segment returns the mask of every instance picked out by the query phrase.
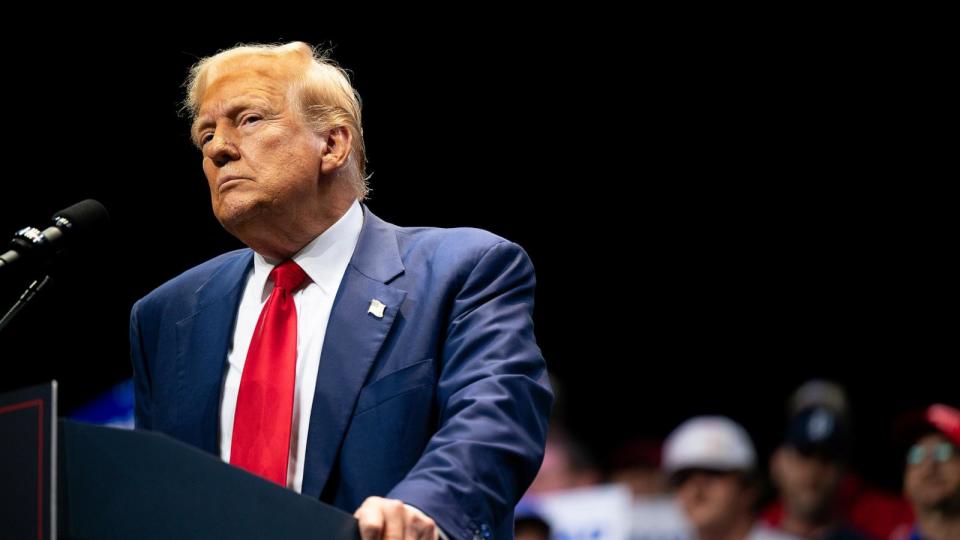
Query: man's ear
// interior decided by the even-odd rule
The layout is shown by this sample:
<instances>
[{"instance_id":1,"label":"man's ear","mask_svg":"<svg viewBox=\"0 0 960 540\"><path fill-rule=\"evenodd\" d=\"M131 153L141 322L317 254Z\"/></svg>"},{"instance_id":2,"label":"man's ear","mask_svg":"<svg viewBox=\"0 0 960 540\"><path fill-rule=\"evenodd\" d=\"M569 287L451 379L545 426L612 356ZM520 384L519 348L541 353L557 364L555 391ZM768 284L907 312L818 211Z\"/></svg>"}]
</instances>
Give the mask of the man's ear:
<instances>
[{"instance_id":1,"label":"man's ear","mask_svg":"<svg viewBox=\"0 0 960 540\"><path fill-rule=\"evenodd\" d=\"M350 130L345 126L336 126L331 129L322 137L324 143L321 158L321 172L324 174L331 174L345 165L349 160L352 148L352 136Z\"/></svg>"}]
</instances>

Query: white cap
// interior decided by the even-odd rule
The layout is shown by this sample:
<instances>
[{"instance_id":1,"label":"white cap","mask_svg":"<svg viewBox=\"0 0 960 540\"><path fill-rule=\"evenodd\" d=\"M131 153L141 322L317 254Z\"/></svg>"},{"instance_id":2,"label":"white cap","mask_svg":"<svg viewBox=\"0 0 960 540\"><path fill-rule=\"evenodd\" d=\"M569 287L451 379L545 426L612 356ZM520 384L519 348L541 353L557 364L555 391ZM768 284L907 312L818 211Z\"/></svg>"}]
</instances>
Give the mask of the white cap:
<instances>
[{"instance_id":1,"label":"white cap","mask_svg":"<svg viewBox=\"0 0 960 540\"><path fill-rule=\"evenodd\" d=\"M671 474L683 469L698 468L725 471L752 471L756 465L756 452L749 436L743 427L728 418L720 416L700 416L686 421L671 433L664 444L662 464L665 470Z\"/></svg>"}]
</instances>

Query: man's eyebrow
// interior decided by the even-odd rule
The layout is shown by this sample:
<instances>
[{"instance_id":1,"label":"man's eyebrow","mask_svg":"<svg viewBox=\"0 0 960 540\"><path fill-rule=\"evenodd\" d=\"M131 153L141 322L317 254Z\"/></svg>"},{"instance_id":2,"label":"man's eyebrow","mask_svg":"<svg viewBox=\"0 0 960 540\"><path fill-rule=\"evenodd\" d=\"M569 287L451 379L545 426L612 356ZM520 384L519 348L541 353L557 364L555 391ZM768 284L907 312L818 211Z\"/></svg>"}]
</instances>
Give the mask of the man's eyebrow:
<instances>
[{"instance_id":1,"label":"man's eyebrow","mask_svg":"<svg viewBox=\"0 0 960 540\"><path fill-rule=\"evenodd\" d=\"M191 128L191 137L195 143L199 143L199 135L200 131L213 124L212 119L207 115L203 116L205 117L200 117L195 120Z\"/></svg>"},{"instance_id":2,"label":"man's eyebrow","mask_svg":"<svg viewBox=\"0 0 960 540\"><path fill-rule=\"evenodd\" d=\"M247 109L254 108L269 110L271 109L269 101L259 98L247 96L240 96L229 101L223 110L222 116L232 118L242 111ZM201 131L215 124L215 119L212 114L207 113L201 115L195 120L191 129L191 137L195 143L199 144L199 135Z\"/></svg>"}]
</instances>

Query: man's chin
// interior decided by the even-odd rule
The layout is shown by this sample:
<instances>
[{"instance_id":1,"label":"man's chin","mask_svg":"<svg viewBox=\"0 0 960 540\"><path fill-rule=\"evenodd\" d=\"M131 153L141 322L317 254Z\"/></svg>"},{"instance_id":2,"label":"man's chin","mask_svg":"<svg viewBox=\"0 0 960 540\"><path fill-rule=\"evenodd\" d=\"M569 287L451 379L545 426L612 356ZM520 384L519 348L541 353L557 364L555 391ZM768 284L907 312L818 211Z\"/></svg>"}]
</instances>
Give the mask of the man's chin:
<instances>
[{"instance_id":1,"label":"man's chin","mask_svg":"<svg viewBox=\"0 0 960 540\"><path fill-rule=\"evenodd\" d=\"M828 518L831 510L829 498L810 497L809 498L796 501L791 513L803 518L805 521L818 522Z\"/></svg>"},{"instance_id":2,"label":"man's chin","mask_svg":"<svg viewBox=\"0 0 960 540\"><path fill-rule=\"evenodd\" d=\"M917 494L915 498L916 502L921 506L925 507L934 508L938 507L950 500L950 493L944 489L939 489L927 488Z\"/></svg>"},{"instance_id":3,"label":"man's chin","mask_svg":"<svg viewBox=\"0 0 960 540\"><path fill-rule=\"evenodd\" d=\"M236 236L244 230L263 210L262 205L258 204L256 200L240 198L241 197L229 197L222 200L214 212L216 217L221 224L227 231Z\"/></svg>"},{"instance_id":4,"label":"man's chin","mask_svg":"<svg viewBox=\"0 0 960 540\"><path fill-rule=\"evenodd\" d=\"M723 523L724 520L720 512L713 508L700 508L691 510L688 516L692 524L698 528L711 529L716 527Z\"/></svg>"}]
</instances>

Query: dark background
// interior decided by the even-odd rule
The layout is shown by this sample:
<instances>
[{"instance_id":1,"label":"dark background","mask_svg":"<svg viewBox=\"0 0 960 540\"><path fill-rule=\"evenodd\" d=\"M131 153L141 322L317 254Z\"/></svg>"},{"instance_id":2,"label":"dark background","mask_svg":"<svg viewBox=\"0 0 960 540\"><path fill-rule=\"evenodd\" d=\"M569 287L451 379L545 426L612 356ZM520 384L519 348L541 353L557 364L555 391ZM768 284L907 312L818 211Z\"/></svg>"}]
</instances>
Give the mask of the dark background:
<instances>
[{"instance_id":1,"label":"dark background","mask_svg":"<svg viewBox=\"0 0 960 540\"><path fill-rule=\"evenodd\" d=\"M689 415L720 412L743 422L766 452L781 435L788 393L811 376L842 382L850 392L857 428L857 467L874 481L896 489L900 464L888 441L894 418L904 410L939 400L957 405L956 362L956 195L955 93L948 98L947 73L936 58L941 46L936 32L904 35L894 26L861 33L771 24L762 32L643 27L579 24L560 29L542 20L469 30L461 24L348 31L340 24L318 23L302 29L217 25L194 30L68 29L36 46L18 46L6 59L6 114L0 232L8 237L23 225L45 226L51 213L84 198L97 198L112 212L113 228L107 239L62 264L47 290L0 336L0 392L57 377L64 413L130 375L127 338L128 311L135 300L194 264L239 245L213 219L198 154L188 140L188 120L178 113L186 71L197 59L238 43L300 40L333 47L333 58L350 70L364 103L364 124L373 189L369 207L396 225L474 226L490 230L526 247L537 269L536 332L549 366L563 384L565 422L598 458L633 435L662 436ZM24 284L3 278L0 299L8 306Z\"/></svg>"}]
</instances>

